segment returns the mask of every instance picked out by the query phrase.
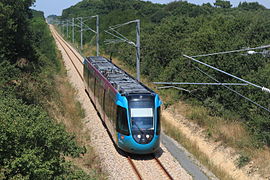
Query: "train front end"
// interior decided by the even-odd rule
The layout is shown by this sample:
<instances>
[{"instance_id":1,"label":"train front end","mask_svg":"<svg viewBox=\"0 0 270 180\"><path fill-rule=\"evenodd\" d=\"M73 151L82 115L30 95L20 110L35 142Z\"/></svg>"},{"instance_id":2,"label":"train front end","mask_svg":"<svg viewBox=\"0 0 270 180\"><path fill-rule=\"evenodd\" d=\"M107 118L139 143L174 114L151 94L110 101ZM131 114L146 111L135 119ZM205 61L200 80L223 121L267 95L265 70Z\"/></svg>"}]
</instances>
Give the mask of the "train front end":
<instances>
[{"instance_id":1,"label":"train front end","mask_svg":"<svg viewBox=\"0 0 270 180\"><path fill-rule=\"evenodd\" d=\"M149 94L133 94L126 96L119 96L118 101L118 106L122 107L122 112L118 111L119 118L118 119L120 123L118 125L120 131L118 131L118 144L119 148L127 152L135 154L149 154L155 152L160 146L160 108L161 102L158 95L154 93ZM121 118L126 118L127 125L121 124L121 121L124 122ZM122 132L120 128L126 126L126 132Z\"/></svg>"}]
</instances>

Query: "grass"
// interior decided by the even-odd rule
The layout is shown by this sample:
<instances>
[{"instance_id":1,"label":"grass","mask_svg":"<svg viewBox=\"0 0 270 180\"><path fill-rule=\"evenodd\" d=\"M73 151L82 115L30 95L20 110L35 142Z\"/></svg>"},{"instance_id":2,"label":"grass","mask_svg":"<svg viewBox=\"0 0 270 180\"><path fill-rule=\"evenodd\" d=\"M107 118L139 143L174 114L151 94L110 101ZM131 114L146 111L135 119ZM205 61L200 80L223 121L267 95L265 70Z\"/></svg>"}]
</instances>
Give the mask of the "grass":
<instances>
[{"instance_id":1,"label":"grass","mask_svg":"<svg viewBox=\"0 0 270 180\"><path fill-rule=\"evenodd\" d=\"M208 136L212 138L216 141L223 141L223 144L234 148L240 148L238 149L245 147L252 148L253 141L254 141L245 128L244 124L239 120L235 119L236 120L227 120L221 117L217 116L212 116L210 112L207 108L201 106L195 105L186 104L182 102L176 104L174 113L181 114L187 118L188 119L194 122L205 129L206 129Z\"/></svg>"},{"instance_id":2,"label":"grass","mask_svg":"<svg viewBox=\"0 0 270 180\"><path fill-rule=\"evenodd\" d=\"M239 119L236 114L226 113L221 117L212 115L209 109L195 103L185 103L179 100L179 91L175 90L167 90L163 91L155 90L162 98L165 108L169 107L173 107L176 114L180 114L197 124L205 130L205 134L212 140L222 142L222 145L234 148L240 155L238 159L235 163L235 165L241 168L248 164L251 160L253 167L257 167L259 173L268 177L270 176L270 150L266 147L259 149L253 145L255 141L246 129L244 124ZM221 179L232 179L225 171L211 163L207 156L200 151L196 144L190 143L190 140L182 134L180 130L169 122L163 119L163 129L165 133L173 138L183 145L186 149L194 155L197 159L217 176ZM120 67L135 77L136 73L135 68L125 65L120 59L113 57L113 62ZM86 56L95 55L94 47L91 48L86 44L84 52ZM145 83L149 88L155 89L155 86L144 77L141 77L141 81ZM106 57L110 57L103 53L102 55Z\"/></svg>"},{"instance_id":3,"label":"grass","mask_svg":"<svg viewBox=\"0 0 270 180\"><path fill-rule=\"evenodd\" d=\"M195 143L191 142L190 141L187 137L180 132L179 129L169 122L162 118L162 126L164 133L168 135L174 139L182 145L192 154L196 157L197 160L205 166L214 174L219 178L221 179L232 180L233 178L226 174L226 172L221 169L223 168L218 167L211 163L211 162L206 155L202 152L201 152L199 148Z\"/></svg>"},{"instance_id":4,"label":"grass","mask_svg":"<svg viewBox=\"0 0 270 180\"><path fill-rule=\"evenodd\" d=\"M91 179L106 179L107 175L103 172L101 167L99 158L94 150L91 146L90 136L84 127L84 123L83 118L84 120L85 115L84 111L80 103L76 98L77 93L73 86L69 82L66 71L63 62L62 63L61 71L55 76L55 80L54 84L56 85L55 89L54 98L47 102L47 108L49 112L50 116L51 116L59 122L65 125L67 131L75 135L77 141L79 145L83 146L88 150L81 158L76 158L66 157L66 159L74 163L77 167L81 169L89 175L90 175ZM62 58L58 51L58 59L62 59Z\"/></svg>"},{"instance_id":5,"label":"grass","mask_svg":"<svg viewBox=\"0 0 270 180\"><path fill-rule=\"evenodd\" d=\"M218 177L221 179L231 180L232 178L225 173L221 168L217 167L213 164L210 161L205 154L202 153L197 145L193 143L190 143L190 140L177 129L178 128L174 126L169 122L165 120L167 119L162 118L162 126L163 130L166 134L174 139L181 144L191 153L205 166ZM113 58L113 63L114 63L118 66L126 71L130 74L135 77L136 73L132 67L128 66L127 66L117 58ZM202 116L200 109L196 109L198 110L194 110L190 116L193 116L193 119L199 119L203 123L204 116L203 115L207 115L207 111L206 113L205 111ZM174 90L174 93L170 93L169 97L167 94L163 96L166 100L167 103L164 103L169 105L173 104L173 98L174 100L176 95ZM149 87L153 89L155 88L153 84L149 82L146 78L142 77L141 76L141 81L145 83ZM87 48L86 53L87 51L87 55L92 55L93 49ZM183 111L187 111L184 113L190 113L189 109L188 108ZM104 56L108 58L109 56L105 54L101 54Z\"/></svg>"}]
</instances>

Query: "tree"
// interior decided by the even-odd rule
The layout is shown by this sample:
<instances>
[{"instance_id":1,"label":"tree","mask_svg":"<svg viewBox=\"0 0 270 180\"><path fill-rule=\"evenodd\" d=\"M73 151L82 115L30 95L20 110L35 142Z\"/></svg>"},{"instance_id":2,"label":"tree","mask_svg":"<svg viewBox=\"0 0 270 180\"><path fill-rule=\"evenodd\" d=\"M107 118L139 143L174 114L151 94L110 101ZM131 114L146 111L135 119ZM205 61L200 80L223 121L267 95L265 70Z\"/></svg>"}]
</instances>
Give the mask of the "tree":
<instances>
[{"instance_id":1,"label":"tree","mask_svg":"<svg viewBox=\"0 0 270 180\"><path fill-rule=\"evenodd\" d=\"M224 8L231 8L232 6L230 2L231 1L221 0L215 0L217 1L213 4L217 7Z\"/></svg>"},{"instance_id":2,"label":"tree","mask_svg":"<svg viewBox=\"0 0 270 180\"><path fill-rule=\"evenodd\" d=\"M266 8L262 5L257 2L240 2L238 6L238 8L245 10L265 10Z\"/></svg>"},{"instance_id":3,"label":"tree","mask_svg":"<svg viewBox=\"0 0 270 180\"><path fill-rule=\"evenodd\" d=\"M0 168L6 178L10 179L19 175L31 179L51 179L61 175L65 172L65 161L63 155L79 156L79 154L85 152L84 148L77 146L74 137L68 134L65 130L63 126L55 124L52 119L50 119L46 112L41 108L31 105L26 105L20 100L8 96L6 97L0 94L0 152Z\"/></svg>"},{"instance_id":4,"label":"tree","mask_svg":"<svg viewBox=\"0 0 270 180\"><path fill-rule=\"evenodd\" d=\"M12 0L2 0L0 3L0 35L1 33L0 40L0 58L6 58L14 63L20 58L28 58L33 56L32 51L31 43L28 41L31 41L31 33L28 28L29 28L29 18L31 15L31 10L28 8L33 4L34 0L26 0L22 1Z\"/></svg>"}]
</instances>

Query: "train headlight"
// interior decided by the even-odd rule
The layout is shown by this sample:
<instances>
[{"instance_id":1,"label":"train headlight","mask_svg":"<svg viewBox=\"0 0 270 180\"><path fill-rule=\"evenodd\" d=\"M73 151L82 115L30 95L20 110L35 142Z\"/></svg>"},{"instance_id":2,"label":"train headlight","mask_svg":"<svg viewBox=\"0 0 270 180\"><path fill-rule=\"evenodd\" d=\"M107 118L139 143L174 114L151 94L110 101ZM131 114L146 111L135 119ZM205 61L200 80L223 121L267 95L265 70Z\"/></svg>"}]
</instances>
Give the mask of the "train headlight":
<instances>
[{"instance_id":1,"label":"train headlight","mask_svg":"<svg viewBox=\"0 0 270 180\"><path fill-rule=\"evenodd\" d=\"M136 136L140 139L141 137L140 133L139 135Z\"/></svg>"},{"instance_id":2,"label":"train headlight","mask_svg":"<svg viewBox=\"0 0 270 180\"><path fill-rule=\"evenodd\" d=\"M148 134L147 133L146 138L149 139L150 135Z\"/></svg>"}]
</instances>

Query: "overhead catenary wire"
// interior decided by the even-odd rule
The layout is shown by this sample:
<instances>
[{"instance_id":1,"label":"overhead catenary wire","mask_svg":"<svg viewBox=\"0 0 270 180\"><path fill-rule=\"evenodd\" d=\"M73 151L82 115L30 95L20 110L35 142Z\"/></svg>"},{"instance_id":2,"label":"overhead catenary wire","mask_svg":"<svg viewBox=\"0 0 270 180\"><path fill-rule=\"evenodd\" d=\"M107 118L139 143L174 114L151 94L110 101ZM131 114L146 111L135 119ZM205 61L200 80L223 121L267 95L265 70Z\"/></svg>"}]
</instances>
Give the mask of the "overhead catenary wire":
<instances>
[{"instance_id":1,"label":"overhead catenary wire","mask_svg":"<svg viewBox=\"0 0 270 180\"><path fill-rule=\"evenodd\" d=\"M136 49L136 78L139 82L140 78L140 42L140 20L138 19L136 20L130 21L125 23L112 26L110 26L108 30L105 30L105 34L106 33L116 38L116 40L111 40L111 39L106 41L105 39L105 43L107 44L116 43L122 42L125 42L135 47ZM116 29L126 25L128 25L132 23L136 23L136 43L130 40L123 35L119 32Z\"/></svg>"},{"instance_id":2,"label":"overhead catenary wire","mask_svg":"<svg viewBox=\"0 0 270 180\"><path fill-rule=\"evenodd\" d=\"M249 84L241 83L198 83L182 82L153 82L153 84L162 85L209 85L220 86L224 85L235 86L246 86Z\"/></svg>"},{"instance_id":3,"label":"overhead catenary wire","mask_svg":"<svg viewBox=\"0 0 270 180\"><path fill-rule=\"evenodd\" d=\"M266 46L261 46L253 48L245 48L237 50L226 51L222 52L211 53L207 54L204 54L192 56L189 57L195 58L200 57L204 57L217 55L228 54L232 53L243 52L253 50L263 49L270 48L270 45L264 45Z\"/></svg>"},{"instance_id":4,"label":"overhead catenary wire","mask_svg":"<svg viewBox=\"0 0 270 180\"><path fill-rule=\"evenodd\" d=\"M234 78L238 80L246 83L257 88L260 88L262 91L270 93L270 89L266 88L267 87L263 87L259 85L255 84L243 79L229 73L215 67L203 62L196 59L190 56L184 55L183 56L193 61L206 66L210 68L220 72Z\"/></svg>"},{"instance_id":5,"label":"overhead catenary wire","mask_svg":"<svg viewBox=\"0 0 270 180\"><path fill-rule=\"evenodd\" d=\"M130 21L125 23L119 24L112 26L108 27L111 29L115 29L129 24L138 22L139 20L138 19L136 20Z\"/></svg>"},{"instance_id":6,"label":"overhead catenary wire","mask_svg":"<svg viewBox=\"0 0 270 180\"><path fill-rule=\"evenodd\" d=\"M241 97L252 103L257 106L266 111L270 113L270 110L267 108L261 105L247 97L235 90L225 85L221 85L223 86L229 90L235 93ZM198 67L193 65L192 66L202 73L204 74L213 80L219 83L220 83L219 81L204 71Z\"/></svg>"},{"instance_id":7,"label":"overhead catenary wire","mask_svg":"<svg viewBox=\"0 0 270 180\"><path fill-rule=\"evenodd\" d=\"M165 86L161 87L157 87L157 89L166 89L173 88L179 90L185 91L189 93L191 93L191 91L186 89L175 86Z\"/></svg>"},{"instance_id":8,"label":"overhead catenary wire","mask_svg":"<svg viewBox=\"0 0 270 180\"><path fill-rule=\"evenodd\" d=\"M105 30L106 33L111 35L116 38L122 40L120 41L114 41L117 42L125 42L136 47L137 46L136 43L133 42L117 31L115 29L119 28L126 25L133 23L137 23L141 20L132 20L134 21L130 21L122 24L119 24L112 26L109 27L109 30ZM110 32L111 31L113 32ZM115 33L117 34L114 34Z\"/></svg>"},{"instance_id":9,"label":"overhead catenary wire","mask_svg":"<svg viewBox=\"0 0 270 180\"><path fill-rule=\"evenodd\" d=\"M74 27L80 28L79 33L80 31L80 41L81 51L83 48L83 31L91 30L94 34L95 32L96 40L96 52L98 57L99 55L99 15L93 15L95 16L82 17L72 18L72 21L71 25L69 25L69 20L66 20L67 24L67 38L68 36L68 26L71 26L73 27L72 32L72 41L74 44L74 40L75 36L74 33L75 29ZM95 30L87 25L85 22L90 19L93 19L91 18L96 18L96 30ZM76 23L76 21L79 21L79 24Z\"/></svg>"},{"instance_id":10,"label":"overhead catenary wire","mask_svg":"<svg viewBox=\"0 0 270 180\"><path fill-rule=\"evenodd\" d=\"M124 39L127 40L128 40L126 37L114 29L110 28L110 30L114 32Z\"/></svg>"},{"instance_id":11,"label":"overhead catenary wire","mask_svg":"<svg viewBox=\"0 0 270 180\"><path fill-rule=\"evenodd\" d=\"M114 37L117 38L117 39L113 41L111 39L110 42L113 43L116 42L114 43L121 42L125 42L136 47L136 44L133 42L127 39L124 39L106 30L104 31L108 34L109 34ZM107 42L106 39L105 42Z\"/></svg>"}]
</instances>

